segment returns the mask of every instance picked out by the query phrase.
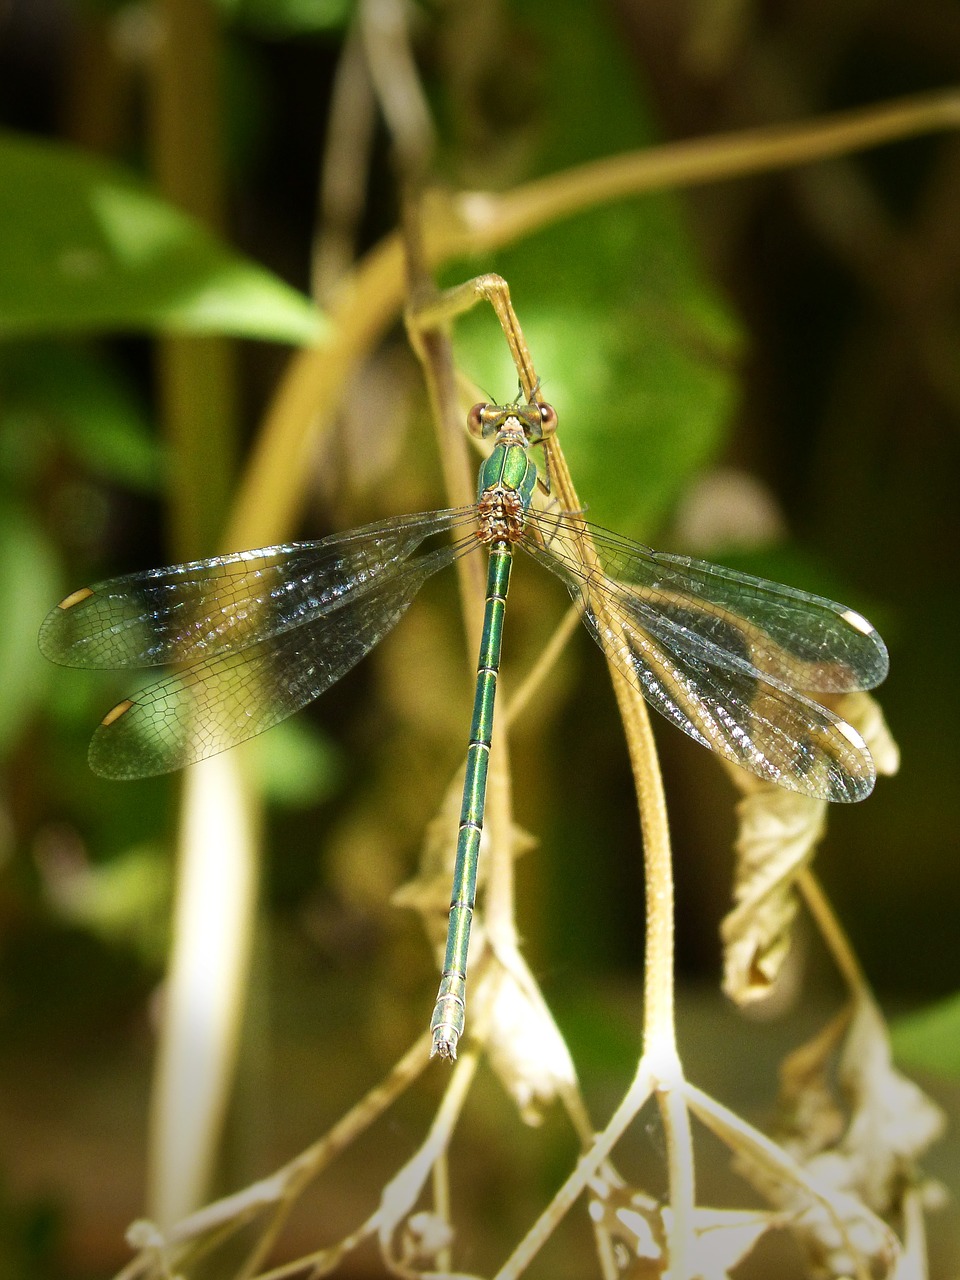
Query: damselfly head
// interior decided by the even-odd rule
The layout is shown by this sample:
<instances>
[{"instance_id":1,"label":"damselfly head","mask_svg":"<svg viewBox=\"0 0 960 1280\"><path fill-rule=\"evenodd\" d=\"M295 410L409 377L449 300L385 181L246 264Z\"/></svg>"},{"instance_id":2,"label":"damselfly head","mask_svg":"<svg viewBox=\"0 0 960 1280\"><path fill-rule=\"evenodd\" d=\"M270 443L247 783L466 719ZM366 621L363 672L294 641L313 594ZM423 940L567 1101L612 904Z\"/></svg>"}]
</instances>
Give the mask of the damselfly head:
<instances>
[{"instance_id":1,"label":"damselfly head","mask_svg":"<svg viewBox=\"0 0 960 1280\"><path fill-rule=\"evenodd\" d=\"M521 432L529 443L536 443L556 430L557 418L555 410L549 404L532 401L525 404L496 405L487 403L478 403L468 412L467 425L471 434L478 438L488 438L510 427L510 419L516 423L514 430Z\"/></svg>"}]
</instances>

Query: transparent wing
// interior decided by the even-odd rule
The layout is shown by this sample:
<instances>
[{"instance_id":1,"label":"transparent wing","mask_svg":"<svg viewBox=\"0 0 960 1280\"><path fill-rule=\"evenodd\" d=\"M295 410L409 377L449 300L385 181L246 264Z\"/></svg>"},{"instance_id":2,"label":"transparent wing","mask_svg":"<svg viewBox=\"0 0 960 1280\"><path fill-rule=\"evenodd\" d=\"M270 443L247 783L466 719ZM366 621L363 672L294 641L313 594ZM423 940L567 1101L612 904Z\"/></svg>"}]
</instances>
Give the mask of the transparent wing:
<instances>
[{"instance_id":1,"label":"transparent wing","mask_svg":"<svg viewBox=\"0 0 960 1280\"><path fill-rule=\"evenodd\" d=\"M313 612L308 620L234 649L220 646L202 660L177 671L115 707L96 730L90 745L89 762L95 773L115 779L130 779L170 772L230 748L266 730L305 706L342 677L396 624L427 577L480 544L471 537L420 556L360 591L354 591L325 612Z\"/></svg>"},{"instance_id":2,"label":"transparent wing","mask_svg":"<svg viewBox=\"0 0 960 1280\"><path fill-rule=\"evenodd\" d=\"M886 647L873 625L853 610L825 598L696 559L659 552L594 526L586 525L606 576L631 591L638 619L668 646L688 640L713 664L755 676L778 679L791 688L815 692L844 692L873 688L884 680L889 667ZM566 518L537 512L534 517L538 538L547 552L575 572L584 573Z\"/></svg>"},{"instance_id":3,"label":"transparent wing","mask_svg":"<svg viewBox=\"0 0 960 1280\"><path fill-rule=\"evenodd\" d=\"M601 564L590 569L580 557L572 528L562 517L537 512L532 516L522 545L563 580L595 639L656 709L695 740L763 778L808 795L836 801L859 801L871 792L875 779L874 763L860 735L827 708L804 695L809 691L835 693L875 686L887 674L887 652L879 635L865 619L835 602L690 558L663 554L588 525L589 532Z\"/></svg>"},{"instance_id":4,"label":"transparent wing","mask_svg":"<svg viewBox=\"0 0 960 1280\"><path fill-rule=\"evenodd\" d=\"M366 592L397 570L425 539L475 519L473 508L426 513L372 525L318 541L287 544L211 558L114 578L73 593L52 610L43 623L38 638L42 654L61 665L92 668L142 667L195 661L258 643L306 624Z\"/></svg>"}]
</instances>

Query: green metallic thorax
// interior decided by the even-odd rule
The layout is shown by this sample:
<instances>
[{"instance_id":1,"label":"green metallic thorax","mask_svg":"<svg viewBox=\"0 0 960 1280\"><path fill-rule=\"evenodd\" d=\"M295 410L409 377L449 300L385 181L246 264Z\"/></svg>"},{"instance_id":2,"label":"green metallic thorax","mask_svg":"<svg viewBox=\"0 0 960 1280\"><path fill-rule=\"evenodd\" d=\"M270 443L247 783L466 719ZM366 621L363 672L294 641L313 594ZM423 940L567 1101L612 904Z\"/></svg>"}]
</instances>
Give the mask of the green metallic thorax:
<instances>
[{"instance_id":1,"label":"green metallic thorax","mask_svg":"<svg viewBox=\"0 0 960 1280\"><path fill-rule=\"evenodd\" d=\"M509 494L515 494L525 512L529 508L537 479L537 467L529 454L526 442L512 433L504 432L481 467L478 479L478 501L482 501L485 496L499 490Z\"/></svg>"}]
</instances>

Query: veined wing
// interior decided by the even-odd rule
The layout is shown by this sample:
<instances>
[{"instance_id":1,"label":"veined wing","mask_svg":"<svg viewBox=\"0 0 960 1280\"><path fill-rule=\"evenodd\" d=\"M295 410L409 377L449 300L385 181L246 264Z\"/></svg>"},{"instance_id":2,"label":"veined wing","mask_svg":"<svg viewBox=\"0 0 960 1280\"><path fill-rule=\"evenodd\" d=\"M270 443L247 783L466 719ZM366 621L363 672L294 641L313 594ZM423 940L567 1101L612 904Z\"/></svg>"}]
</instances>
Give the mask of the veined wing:
<instances>
[{"instance_id":1,"label":"veined wing","mask_svg":"<svg viewBox=\"0 0 960 1280\"><path fill-rule=\"evenodd\" d=\"M685 641L699 650L706 662L784 684L786 688L812 692L838 693L874 688L888 673L888 652L876 629L856 611L826 598L693 558L659 552L590 524L586 528L598 553L604 574L631 591L638 620L669 647ZM576 572L584 573L565 517L536 512L533 520L547 552Z\"/></svg>"},{"instance_id":2,"label":"veined wing","mask_svg":"<svg viewBox=\"0 0 960 1280\"><path fill-rule=\"evenodd\" d=\"M95 773L117 779L131 779L171 772L232 747L268 729L308 704L343 676L396 624L423 583L435 572L481 544L472 536L423 554L359 590L340 597L334 606L280 632L273 632L241 648L219 648L201 660L180 669L115 707L94 731L88 760Z\"/></svg>"},{"instance_id":3,"label":"veined wing","mask_svg":"<svg viewBox=\"0 0 960 1280\"><path fill-rule=\"evenodd\" d=\"M317 541L293 543L236 553L114 578L73 593L50 612L39 631L41 653L61 665L101 669L154 666L196 661L260 642L302 626L367 592L397 570L425 539L473 520L474 508L424 513L371 525Z\"/></svg>"},{"instance_id":4,"label":"veined wing","mask_svg":"<svg viewBox=\"0 0 960 1280\"><path fill-rule=\"evenodd\" d=\"M601 565L591 568L580 559L569 525L560 517L537 513L530 522L523 546L564 581L594 638L657 710L697 741L761 777L802 793L835 801L855 801L869 795L875 780L874 764L860 735L832 712L801 691L837 692L872 687L886 675L887 655L881 639L865 618L831 601L696 560L661 554L588 525Z\"/></svg>"}]
</instances>

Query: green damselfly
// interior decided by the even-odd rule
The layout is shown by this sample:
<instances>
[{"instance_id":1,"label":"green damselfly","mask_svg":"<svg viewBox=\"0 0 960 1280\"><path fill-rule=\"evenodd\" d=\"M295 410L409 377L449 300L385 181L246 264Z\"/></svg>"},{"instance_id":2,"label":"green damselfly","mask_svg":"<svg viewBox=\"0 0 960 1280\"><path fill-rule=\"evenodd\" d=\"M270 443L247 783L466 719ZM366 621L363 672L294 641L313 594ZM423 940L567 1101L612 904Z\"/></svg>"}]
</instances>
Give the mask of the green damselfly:
<instances>
[{"instance_id":1,"label":"green damselfly","mask_svg":"<svg viewBox=\"0 0 960 1280\"><path fill-rule=\"evenodd\" d=\"M73 593L49 613L40 630L40 650L59 664L89 668L175 666L173 673L110 710L94 733L88 758L95 773L127 780L169 772L232 747L285 719L333 685L395 625L425 581L441 568L485 545L489 554L486 599L455 865L446 955L433 1020L433 1053L454 1058L464 1023L467 954L473 910L504 614L514 547L519 546L562 580L604 653L657 710L696 741L766 780L818 799L853 802L868 796L875 782L874 763L860 734L809 694L836 694L875 687L888 672L887 651L876 630L858 613L830 600L684 556L661 553L534 502L535 491L549 491L529 451L556 429L556 414L549 405L534 402L474 406L467 421L472 434L495 442L480 470L476 505L392 519L318 541L291 543L117 577ZM429 538L451 533L452 539L414 554Z\"/></svg>"}]
</instances>

